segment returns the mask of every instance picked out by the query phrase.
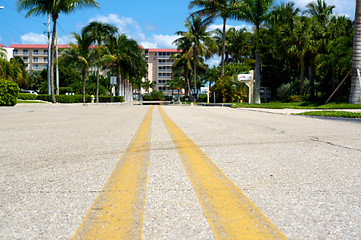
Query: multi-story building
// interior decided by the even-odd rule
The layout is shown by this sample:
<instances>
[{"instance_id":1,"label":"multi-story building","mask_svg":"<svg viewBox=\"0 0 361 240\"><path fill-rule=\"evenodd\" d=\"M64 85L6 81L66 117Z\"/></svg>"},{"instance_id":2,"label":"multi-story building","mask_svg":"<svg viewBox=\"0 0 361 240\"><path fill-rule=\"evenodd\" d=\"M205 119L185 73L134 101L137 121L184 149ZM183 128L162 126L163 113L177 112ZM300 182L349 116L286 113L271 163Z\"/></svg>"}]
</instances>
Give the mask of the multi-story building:
<instances>
[{"instance_id":1,"label":"multi-story building","mask_svg":"<svg viewBox=\"0 0 361 240\"><path fill-rule=\"evenodd\" d=\"M148 72L145 81L155 82L155 90L162 91L166 94L170 94L171 90L167 88L167 82L172 79L172 66L174 62L174 59L171 59L171 55L179 51L176 49L165 49L143 48L142 46L138 46L142 49L147 63ZM11 56L15 57L17 56L22 58L25 64L27 71L40 71L47 68L48 60L48 46L45 44L11 44L7 49ZM58 45L59 49L67 48L70 45ZM143 89L142 94L148 91ZM1 45L5 48L7 46Z\"/></svg>"},{"instance_id":2,"label":"multi-story building","mask_svg":"<svg viewBox=\"0 0 361 240\"><path fill-rule=\"evenodd\" d=\"M17 56L22 58L28 71L40 71L46 68L47 68L48 62L48 45L44 44L12 44L8 47L13 49L13 57ZM58 49L66 48L70 45L58 45Z\"/></svg>"},{"instance_id":3,"label":"multi-story building","mask_svg":"<svg viewBox=\"0 0 361 240\"><path fill-rule=\"evenodd\" d=\"M143 49L146 61L148 64L148 72L147 76L145 80L156 83L155 90L162 91L168 94L172 91L167 88L167 83L172 77L172 66L175 60L171 58L171 55L179 51L176 49L149 49L140 47Z\"/></svg>"}]
</instances>

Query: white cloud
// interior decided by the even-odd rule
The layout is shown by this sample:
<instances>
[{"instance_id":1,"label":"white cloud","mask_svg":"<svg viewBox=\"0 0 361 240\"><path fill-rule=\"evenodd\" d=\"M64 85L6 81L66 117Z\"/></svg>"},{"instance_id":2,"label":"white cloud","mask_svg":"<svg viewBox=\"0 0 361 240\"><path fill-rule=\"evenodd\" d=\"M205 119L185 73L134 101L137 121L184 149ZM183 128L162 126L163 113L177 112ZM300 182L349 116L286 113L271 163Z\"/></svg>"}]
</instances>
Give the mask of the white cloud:
<instances>
[{"instance_id":1,"label":"white cloud","mask_svg":"<svg viewBox=\"0 0 361 240\"><path fill-rule=\"evenodd\" d=\"M75 43L76 41L73 36L72 34L68 34L68 35L59 36L58 39L58 43L60 44L64 44Z\"/></svg>"},{"instance_id":2,"label":"white cloud","mask_svg":"<svg viewBox=\"0 0 361 240\"><path fill-rule=\"evenodd\" d=\"M34 33L30 32L30 33L25 34L20 37L21 39L22 44L47 44L47 36L43 34Z\"/></svg>"},{"instance_id":3,"label":"white cloud","mask_svg":"<svg viewBox=\"0 0 361 240\"><path fill-rule=\"evenodd\" d=\"M108 14L108 16L102 16L100 15L96 17L89 20L89 23L93 21L97 21L101 22L115 25L119 30L119 33L124 34L128 36L133 38L138 41L146 41L145 36L141 28L138 23L133 18L127 17L119 17L119 15L115 14Z\"/></svg>"},{"instance_id":4,"label":"white cloud","mask_svg":"<svg viewBox=\"0 0 361 240\"><path fill-rule=\"evenodd\" d=\"M334 14L339 15L344 15L349 17L352 19L354 18L355 10L355 1L353 0L326 0L326 4L329 5L334 5L335 7L333 11ZM316 0L294 0L295 6L299 8L302 11L306 9L306 5L312 2L315 2L316 4Z\"/></svg>"},{"instance_id":5,"label":"white cloud","mask_svg":"<svg viewBox=\"0 0 361 240\"><path fill-rule=\"evenodd\" d=\"M145 41L141 42L141 45L146 48L177 48L177 46L173 44L174 40L175 40L180 36L174 35L166 35L161 34L157 35L153 35Z\"/></svg>"}]
</instances>

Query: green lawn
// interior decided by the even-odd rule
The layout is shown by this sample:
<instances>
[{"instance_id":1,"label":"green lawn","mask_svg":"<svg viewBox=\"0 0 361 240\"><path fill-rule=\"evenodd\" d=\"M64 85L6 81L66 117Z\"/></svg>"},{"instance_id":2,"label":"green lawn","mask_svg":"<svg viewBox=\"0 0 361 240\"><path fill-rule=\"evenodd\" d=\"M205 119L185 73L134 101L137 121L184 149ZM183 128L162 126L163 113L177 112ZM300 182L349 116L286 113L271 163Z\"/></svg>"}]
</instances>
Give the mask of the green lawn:
<instances>
[{"instance_id":1,"label":"green lawn","mask_svg":"<svg viewBox=\"0 0 361 240\"><path fill-rule=\"evenodd\" d=\"M18 98L17 103L45 103L43 101L29 100L19 100Z\"/></svg>"},{"instance_id":2,"label":"green lawn","mask_svg":"<svg viewBox=\"0 0 361 240\"><path fill-rule=\"evenodd\" d=\"M278 102L271 102L269 103L255 104L241 103L237 103L233 104L232 108L259 108L280 109L288 108L293 109L361 109L361 104L336 103L329 103L325 105L318 105L317 103L303 102L294 102L290 103Z\"/></svg>"},{"instance_id":3,"label":"green lawn","mask_svg":"<svg viewBox=\"0 0 361 240\"><path fill-rule=\"evenodd\" d=\"M298 114L297 115L317 116L332 117L352 118L361 118L361 113L348 112L344 111L309 111L311 112L306 112Z\"/></svg>"}]
</instances>

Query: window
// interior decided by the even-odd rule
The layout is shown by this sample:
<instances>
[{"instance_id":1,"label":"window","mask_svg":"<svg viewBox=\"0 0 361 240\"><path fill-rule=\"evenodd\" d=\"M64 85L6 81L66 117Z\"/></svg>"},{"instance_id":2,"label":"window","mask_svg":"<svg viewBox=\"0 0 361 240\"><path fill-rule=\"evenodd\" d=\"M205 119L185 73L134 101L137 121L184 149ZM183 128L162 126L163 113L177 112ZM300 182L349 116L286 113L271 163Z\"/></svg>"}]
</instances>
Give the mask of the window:
<instances>
[{"instance_id":1,"label":"window","mask_svg":"<svg viewBox=\"0 0 361 240\"><path fill-rule=\"evenodd\" d=\"M38 57L33 57L33 62L38 62L39 61Z\"/></svg>"},{"instance_id":2,"label":"window","mask_svg":"<svg viewBox=\"0 0 361 240\"><path fill-rule=\"evenodd\" d=\"M38 70L39 68L38 64L34 64L33 66L33 70Z\"/></svg>"},{"instance_id":3,"label":"window","mask_svg":"<svg viewBox=\"0 0 361 240\"><path fill-rule=\"evenodd\" d=\"M25 63L29 62L29 61L28 57L23 57L23 60Z\"/></svg>"},{"instance_id":4,"label":"window","mask_svg":"<svg viewBox=\"0 0 361 240\"><path fill-rule=\"evenodd\" d=\"M35 50L33 50L33 55L38 55L38 53L39 53L37 49Z\"/></svg>"},{"instance_id":5,"label":"window","mask_svg":"<svg viewBox=\"0 0 361 240\"><path fill-rule=\"evenodd\" d=\"M29 53L28 49L23 49L23 53L24 55L28 55Z\"/></svg>"},{"instance_id":6,"label":"window","mask_svg":"<svg viewBox=\"0 0 361 240\"><path fill-rule=\"evenodd\" d=\"M44 62L47 63L48 63L48 57L44 57Z\"/></svg>"},{"instance_id":7,"label":"window","mask_svg":"<svg viewBox=\"0 0 361 240\"><path fill-rule=\"evenodd\" d=\"M16 49L13 50L13 55L18 55L18 50Z\"/></svg>"},{"instance_id":8,"label":"window","mask_svg":"<svg viewBox=\"0 0 361 240\"><path fill-rule=\"evenodd\" d=\"M46 49L47 50L43 50L43 54L46 55L48 55L48 50Z\"/></svg>"}]
</instances>

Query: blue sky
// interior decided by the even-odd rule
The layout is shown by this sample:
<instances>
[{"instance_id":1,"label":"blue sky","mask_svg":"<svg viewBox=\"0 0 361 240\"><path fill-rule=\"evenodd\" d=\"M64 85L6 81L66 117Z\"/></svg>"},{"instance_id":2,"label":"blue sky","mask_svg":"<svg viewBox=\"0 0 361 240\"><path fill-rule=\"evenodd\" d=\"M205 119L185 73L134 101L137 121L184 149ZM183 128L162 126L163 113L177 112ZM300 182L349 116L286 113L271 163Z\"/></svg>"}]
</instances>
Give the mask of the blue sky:
<instances>
[{"instance_id":1,"label":"blue sky","mask_svg":"<svg viewBox=\"0 0 361 240\"><path fill-rule=\"evenodd\" d=\"M189 0L135 0L131 1L117 0L98 0L100 7L99 9L95 8L82 9L68 15L60 15L58 24L59 43L65 44L72 41L71 32L80 32L81 28L93 20L106 22L115 25L120 29L120 33L124 33L138 41L138 43L148 48L173 48L172 43L176 37L175 32L180 30L184 30L184 21L188 16L190 12L188 9ZM47 16L42 16L25 18L26 11L17 11L16 0L0 0L0 6L4 6L4 9L0 9L0 43L5 45L26 43L33 44L46 43L47 39L44 33L47 29L44 23L47 23ZM355 0L326 0L327 4L336 6L334 14L346 15L353 19L354 15ZM302 9L312 0L294 0L297 6ZM241 27L247 25L247 23L236 21L229 21L228 25ZM215 28L221 25L221 21L219 19L210 27ZM276 0L277 5L281 0Z\"/></svg>"}]
</instances>

